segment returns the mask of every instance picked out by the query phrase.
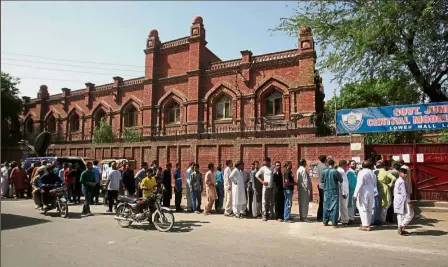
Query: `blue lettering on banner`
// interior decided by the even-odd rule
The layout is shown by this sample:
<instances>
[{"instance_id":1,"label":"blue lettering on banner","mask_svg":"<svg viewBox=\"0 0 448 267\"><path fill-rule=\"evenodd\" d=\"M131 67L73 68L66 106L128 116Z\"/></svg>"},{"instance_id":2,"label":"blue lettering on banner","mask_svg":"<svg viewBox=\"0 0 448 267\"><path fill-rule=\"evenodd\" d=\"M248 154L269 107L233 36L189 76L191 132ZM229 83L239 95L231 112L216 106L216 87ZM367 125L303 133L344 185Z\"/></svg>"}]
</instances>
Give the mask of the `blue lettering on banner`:
<instances>
[{"instance_id":1,"label":"blue lettering on banner","mask_svg":"<svg viewBox=\"0 0 448 267\"><path fill-rule=\"evenodd\" d=\"M443 129L448 129L448 102L433 103L412 105L391 106L367 108L338 110L336 113L337 129L337 134L350 133L362 133L383 132L406 131L436 130Z\"/></svg>"}]
</instances>

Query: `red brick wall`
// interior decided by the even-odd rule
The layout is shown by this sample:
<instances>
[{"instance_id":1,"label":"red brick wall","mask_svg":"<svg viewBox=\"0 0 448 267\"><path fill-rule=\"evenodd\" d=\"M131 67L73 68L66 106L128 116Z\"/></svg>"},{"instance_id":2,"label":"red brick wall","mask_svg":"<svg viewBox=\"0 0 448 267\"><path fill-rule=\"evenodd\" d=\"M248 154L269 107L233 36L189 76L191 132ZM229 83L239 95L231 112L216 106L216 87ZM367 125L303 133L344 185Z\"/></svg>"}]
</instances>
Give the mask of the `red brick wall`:
<instances>
[{"instance_id":1,"label":"red brick wall","mask_svg":"<svg viewBox=\"0 0 448 267\"><path fill-rule=\"evenodd\" d=\"M234 159L234 146L228 145L222 145L220 146L219 147L219 154L218 161L214 164L221 164L225 166L225 164L226 160L230 159Z\"/></svg>"},{"instance_id":2,"label":"red brick wall","mask_svg":"<svg viewBox=\"0 0 448 267\"><path fill-rule=\"evenodd\" d=\"M200 167L200 172L205 173L208 169L208 164L211 163L217 164L218 160L218 150L217 146L211 145L199 145L201 146L197 146L197 157L198 157L197 161Z\"/></svg>"},{"instance_id":3,"label":"red brick wall","mask_svg":"<svg viewBox=\"0 0 448 267\"><path fill-rule=\"evenodd\" d=\"M181 162L182 167L185 171L190 161L197 161L200 165L202 171L206 171L208 163L213 163L218 164L220 159L223 165L227 159L233 160L235 162L241 159L245 162L246 168L249 169L251 164L254 160L258 160L262 164L264 157L269 156L274 161L279 160L283 163L288 160L292 161L295 170L298 165L298 161L302 158L306 159L309 163L317 163L319 154L330 155L337 161L341 159L350 159L357 156L364 160L364 147L358 151L351 151L349 137L329 137L319 138L312 137L308 138L297 138L293 139L285 138L277 138L222 140L195 140L180 142L152 142L151 145L144 143L122 143L113 148L114 150L123 153L114 155L118 158L128 156L137 160L137 165L140 165L140 151L143 151L143 160L149 163L154 159L158 159L161 166L165 166L168 160L172 163ZM98 160L110 158L110 146L106 145L54 145L48 151L48 153L55 153L56 155L71 156L75 156L77 150L79 156L84 156L88 156L90 152L86 155L83 154L84 150L89 151L96 150L96 156ZM363 142L362 136L352 137L352 142ZM60 151L68 151L67 148L74 153L68 155ZM153 154L154 148L157 152L157 156Z\"/></svg>"},{"instance_id":4,"label":"red brick wall","mask_svg":"<svg viewBox=\"0 0 448 267\"><path fill-rule=\"evenodd\" d=\"M242 145L241 148L242 152L241 150L242 159L246 160L248 162L245 162L246 165L250 165L253 161L258 160L260 164L263 164L263 156L264 154L263 149L263 145L261 144L255 144L253 145Z\"/></svg>"}]
</instances>

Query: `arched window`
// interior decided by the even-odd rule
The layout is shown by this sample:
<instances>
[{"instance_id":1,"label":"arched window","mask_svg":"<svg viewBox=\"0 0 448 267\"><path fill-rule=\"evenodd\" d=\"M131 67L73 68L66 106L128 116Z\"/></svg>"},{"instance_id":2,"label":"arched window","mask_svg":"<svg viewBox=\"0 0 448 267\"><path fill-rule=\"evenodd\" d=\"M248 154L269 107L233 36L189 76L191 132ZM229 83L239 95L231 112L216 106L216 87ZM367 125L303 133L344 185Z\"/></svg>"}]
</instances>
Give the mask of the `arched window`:
<instances>
[{"instance_id":1,"label":"arched window","mask_svg":"<svg viewBox=\"0 0 448 267\"><path fill-rule=\"evenodd\" d=\"M123 115L124 115L124 126L127 127L132 127L137 126L138 117L138 113L136 108L135 107L131 105L125 111Z\"/></svg>"},{"instance_id":2,"label":"arched window","mask_svg":"<svg viewBox=\"0 0 448 267\"><path fill-rule=\"evenodd\" d=\"M50 116L47 120L46 125L47 131L51 133L56 133L56 120L54 116Z\"/></svg>"},{"instance_id":3,"label":"arched window","mask_svg":"<svg viewBox=\"0 0 448 267\"><path fill-rule=\"evenodd\" d=\"M265 103L266 103L265 108L265 115L278 115L283 114L283 98L282 93L278 91L273 92L267 96Z\"/></svg>"},{"instance_id":4,"label":"arched window","mask_svg":"<svg viewBox=\"0 0 448 267\"><path fill-rule=\"evenodd\" d=\"M26 120L25 125L25 134L32 134L34 131L34 121L30 118Z\"/></svg>"},{"instance_id":5,"label":"arched window","mask_svg":"<svg viewBox=\"0 0 448 267\"><path fill-rule=\"evenodd\" d=\"M216 102L216 118L217 120L222 119L231 119L232 117L232 109L231 100L229 96L225 95L222 95Z\"/></svg>"},{"instance_id":6,"label":"arched window","mask_svg":"<svg viewBox=\"0 0 448 267\"><path fill-rule=\"evenodd\" d=\"M180 105L176 102L173 101L167 108L166 113L167 119L167 123L169 124L176 123L180 123Z\"/></svg>"},{"instance_id":7,"label":"arched window","mask_svg":"<svg viewBox=\"0 0 448 267\"><path fill-rule=\"evenodd\" d=\"M104 110L100 108L100 109L97 110L97 112L95 112L94 119L94 128L99 127L100 125L101 120L106 117L106 114Z\"/></svg>"},{"instance_id":8,"label":"arched window","mask_svg":"<svg viewBox=\"0 0 448 267\"><path fill-rule=\"evenodd\" d=\"M70 132L75 132L79 131L80 127L80 123L78 114L75 111L70 117L69 122Z\"/></svg>"}]
</instances>

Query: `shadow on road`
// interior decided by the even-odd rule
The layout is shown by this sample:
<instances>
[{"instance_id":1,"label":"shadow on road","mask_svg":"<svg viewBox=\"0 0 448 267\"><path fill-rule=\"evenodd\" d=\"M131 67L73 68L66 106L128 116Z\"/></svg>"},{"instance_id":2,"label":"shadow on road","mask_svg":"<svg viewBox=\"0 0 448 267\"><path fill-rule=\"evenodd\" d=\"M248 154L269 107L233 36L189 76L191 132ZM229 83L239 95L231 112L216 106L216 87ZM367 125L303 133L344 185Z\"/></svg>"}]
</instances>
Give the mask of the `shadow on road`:
<instances>
[{"instance_id":1,"label":"shadow on road","mask_svg":"<svg viewBox=\"0 0 448 267\"><path fill-rule=\"evenodd\" d=\"M39 224L50 222L49 220L41 219L30 217L18 215L10 214L1 214L1 230L7 230L20 228Z\"/></svg>"},{"instance_id":2,"label":"shadow on road","mask_svg":"<svg viewBox=\"0 0 448 267\"><path fill-rule=\"evenodd\" d=\"M417 235L418 236L443 236L448 234L448 232L440 230L428 230L424 231L416 231L411 233L411 236Z\"/></svg>"},{"instance_id":3,"label":"shadow on road","mask_svg":"<svg viewBox=\"0 0 448 267\"><path fill-rule=\"evenodd\" d=\"M24 198L6 198L2 197L1 200L2 202L6 201L4 202L14 202L27 201L32 199Z\"/></svg>"},{"instance_id":4,"label":"shadow on road","mask_svg":"<svg viewBox=\"0 0 448 267\"><path fill-rule=\"evenodd\" d=\"M184 220L177 222L173 227L170 232L173 233L180 233L191 232L196 227L201 227L203 223L204 224L211 223L208 221L191 221Z\"/></svg>"},{"instance_id":5,"label":"shadow on road","mask_svg":"<svg viewBox=\"0 0 448 267\"><path fill-rule=\"evenodd\" d=\"M412 224L418 224L428 226L436 226L433 224L435 224L442 221L442 220L430 218L424 216L420 214L417 214L413 219L411 223Z\"/></svg>"},{"instance_id":6,"label":"shadow on road","mask_svg":"<svg viewBox=\"0 0 448 267\"><path fill-rule=\"evenodd\" d=\"M173 227L168 233L181 233L190 232L196 227L200 227L203 225L201 224L211 223L207 221L189 221L183 220L181 221L175 222L174 226ZM157 231L157 229L152 225L147 224L149 223L145 223L141 224L131 224L130 226L123 228L126 229L138 230L149 231L153 231L151 230Z\"/></svg>"}]
</instances>

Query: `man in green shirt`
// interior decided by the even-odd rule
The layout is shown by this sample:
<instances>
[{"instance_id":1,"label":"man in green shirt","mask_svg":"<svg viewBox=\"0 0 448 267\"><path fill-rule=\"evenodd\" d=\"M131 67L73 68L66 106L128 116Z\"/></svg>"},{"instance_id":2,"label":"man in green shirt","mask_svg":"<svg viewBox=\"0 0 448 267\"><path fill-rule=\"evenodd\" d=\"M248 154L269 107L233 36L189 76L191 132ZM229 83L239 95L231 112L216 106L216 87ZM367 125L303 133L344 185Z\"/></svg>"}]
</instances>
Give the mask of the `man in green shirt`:
<instances>
[{"instance_id":1,"label":"man in green shirt","mask_svg":"<svg viewBox=\"0 0 448 267\"><path fill-rule=\"evenodd\" d=\"M80 182L82 186L82 190L84 195L85 201L83 207L82 216L91 216L93 215L90 210L90 206L89 203L91 199L95 184L95 181L93 169L93 163L89 161L86 165L87 169L83 171L80 178Z\"/></svg>"},{"instance_id":2,"label":"man in green shirt","mask_svg":"<svg viewBox=\"0 0 448 267\"><path fill-rule=\"evenodd\" d=\"M331 218L333 228L338 228L339 208L339 184L343 182L341 174L334 168L335 164L334 160L330 159L328 162L328 168L323 170L320 174L320 184L323 185L324 192L323 211L323 222L326 227Z\"/></svg>"}]
</instances>

